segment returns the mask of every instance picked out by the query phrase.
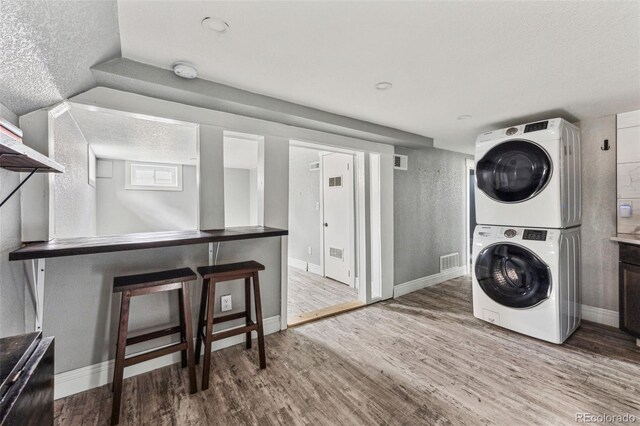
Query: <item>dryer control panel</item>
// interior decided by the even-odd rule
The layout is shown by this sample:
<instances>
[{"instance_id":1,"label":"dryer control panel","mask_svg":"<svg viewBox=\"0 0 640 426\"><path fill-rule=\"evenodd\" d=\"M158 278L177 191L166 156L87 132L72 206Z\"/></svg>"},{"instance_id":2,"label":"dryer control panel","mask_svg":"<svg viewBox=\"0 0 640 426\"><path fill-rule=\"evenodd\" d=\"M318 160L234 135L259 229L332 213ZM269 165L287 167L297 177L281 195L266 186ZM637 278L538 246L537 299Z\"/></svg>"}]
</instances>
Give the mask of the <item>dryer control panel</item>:
<instances>
[{"instance_id":1,"label":"dryer control panel","mask_svg":"<svg viewBox=\"0 0 640 426\"><path fill-rule=\"evenodd\" d=\"M547 231L545 230L524 229L522 239L526 240L545 241L547 236Z\"/></svg>"}]
</instances>

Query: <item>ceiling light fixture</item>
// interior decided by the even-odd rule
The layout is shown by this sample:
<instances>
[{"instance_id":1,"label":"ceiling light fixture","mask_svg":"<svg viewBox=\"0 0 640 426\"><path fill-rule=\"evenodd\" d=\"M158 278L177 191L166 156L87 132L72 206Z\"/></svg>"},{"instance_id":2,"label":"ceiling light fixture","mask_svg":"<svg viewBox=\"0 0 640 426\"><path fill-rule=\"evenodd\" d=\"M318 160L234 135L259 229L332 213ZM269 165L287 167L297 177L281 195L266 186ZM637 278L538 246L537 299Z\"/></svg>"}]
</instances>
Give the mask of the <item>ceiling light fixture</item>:
<instances>
[{"instance_id":1,"label":"ceiling light fixture","mask_svg":"<svg viewBox=\"0 0 640 426\"><path fill-rule=\"evenodd\" d=\"M469 115L464 114L466 115L461 115L457 117L457 120L464 120L468 119L472 117L473 116Z\"/></svg>"},{"instance_id":2,"label":"ceiling light fixture","mask_svg":"<svg viewBox=\"0 0 640 426\"><path fill-rule=\"evenodd\" d=\"M375 83L375 88L380 91L388 90L392 88L392 86L393 86L391 82L380 82L376 84Z\"/></svg>"},{"instance_id":3,"label":"ceiling light fixture","mask_svg":"<svg viewBox=\"0 0 640 426\"><path fill-rule=\"evenodd\" d=\"M201 22L202 27L206 29L215 33L220 36L225 34L230 31L230 27L227 22L226 22L221 19L213 17L205 17Z\"/></svg>"},{"instance_id":4,"label":"ceiling light fixture","mask_svg":"<svg viewBox=\"0 0 640 426\"><path fill-rule=\"evenodd\" d=\"M175 62L172 67L175 74L179 77L187 79L193 79L197 77L197 71L195 67L191 64L186 62Z\"/></svg>"}]
</instances>

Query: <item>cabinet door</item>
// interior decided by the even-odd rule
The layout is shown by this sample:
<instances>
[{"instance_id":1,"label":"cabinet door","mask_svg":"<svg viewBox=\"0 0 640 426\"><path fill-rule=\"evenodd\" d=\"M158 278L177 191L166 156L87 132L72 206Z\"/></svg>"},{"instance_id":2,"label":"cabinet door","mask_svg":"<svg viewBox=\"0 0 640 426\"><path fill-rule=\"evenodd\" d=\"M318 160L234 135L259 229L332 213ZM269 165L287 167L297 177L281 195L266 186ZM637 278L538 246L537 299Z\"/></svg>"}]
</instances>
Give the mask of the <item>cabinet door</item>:
<instances>
[{"instance_id":1,"label":"cabinet door","mask_svg":"<svg viewBox=\"0 0 640 426\"><path fill-rule=\"evenodd\" d=\"M633 265L620 262L620 328L638 338L640 338L640 266Z\"/></svg>"}]
</instances>

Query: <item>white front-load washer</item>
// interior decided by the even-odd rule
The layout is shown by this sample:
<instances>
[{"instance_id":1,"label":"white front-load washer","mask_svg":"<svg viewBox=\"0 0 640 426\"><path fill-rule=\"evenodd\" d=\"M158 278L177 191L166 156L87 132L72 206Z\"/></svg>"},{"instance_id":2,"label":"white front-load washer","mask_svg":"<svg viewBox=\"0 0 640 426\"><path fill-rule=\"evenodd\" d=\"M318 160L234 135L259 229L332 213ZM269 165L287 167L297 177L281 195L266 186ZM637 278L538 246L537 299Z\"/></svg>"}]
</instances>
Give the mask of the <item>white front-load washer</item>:
<instances>
[{"instance_id":1,"label":"white front-load washer","mask_svg":"<svg viewBox=\"0 0 640 426\"><path fill-rule=\"evenodd\" d=\"M559 118L511 127L486 133L477 136L475 149L476 171L476 211L477 223L484 224L556 228L566 228L579 225L581 220L580 132L577 127Z\"/></svg>"},{"instance_id":2,"label":"white front-load washer","mask_svg":"<svg viewBox=\"0 0 640 426\"><path fill-rule=\"evenodd\" d=\"M475 229L473 243L473 270L472 287L474 316L491 323L520 333L557 344L563 343L580 324L580 227L565 229L550 229L479 225Z\"/></svg>"}]
</instances>

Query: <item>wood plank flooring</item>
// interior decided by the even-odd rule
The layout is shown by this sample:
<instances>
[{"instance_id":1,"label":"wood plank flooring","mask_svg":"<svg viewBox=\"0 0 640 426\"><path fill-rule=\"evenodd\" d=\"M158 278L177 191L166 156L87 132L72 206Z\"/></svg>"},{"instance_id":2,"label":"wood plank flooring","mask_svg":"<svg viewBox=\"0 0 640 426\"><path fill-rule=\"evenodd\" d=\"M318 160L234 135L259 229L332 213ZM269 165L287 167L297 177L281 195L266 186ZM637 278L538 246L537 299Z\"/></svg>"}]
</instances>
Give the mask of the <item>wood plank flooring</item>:
<instances>
[{"instance_id":1,"label":"wood plank flooring","mask_svg":"<svg viewBox=\"0 0 640 426\"><path fill-rule=\"evenodd\" d=\"M289 275L288 288L288 317L292 318L298 315L326 308L332 306L346 303L356 301L358 297L357 290L345 284L296 268L289 267L288 271Z\"/></svg>"},{"instance_id":2,"label":"wood plank flooring","mask_svg":"<svg viewBox=\"0 0 640 426\"><path fill-rule=\"evenodd\" d=\"M240 345L214 353L210 390L189 396L187 371L176 365L125 380L122 425L231 425L258 424L370 425L374 424L411 425L426 424L575 425L576 413L634 414L640 419L640 348L635 346L635 340L616 329L587 322L562 346L546 343L505 330L472 317L470 280L464 277L388 301L277 333L266 337L268 368L263 371L257 369L257 349L247 351ZM89 425L108 424L111 396L108 385L57 401L54 407L57 425Z\"/></svg>"}]
</instances>

